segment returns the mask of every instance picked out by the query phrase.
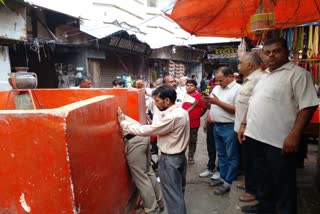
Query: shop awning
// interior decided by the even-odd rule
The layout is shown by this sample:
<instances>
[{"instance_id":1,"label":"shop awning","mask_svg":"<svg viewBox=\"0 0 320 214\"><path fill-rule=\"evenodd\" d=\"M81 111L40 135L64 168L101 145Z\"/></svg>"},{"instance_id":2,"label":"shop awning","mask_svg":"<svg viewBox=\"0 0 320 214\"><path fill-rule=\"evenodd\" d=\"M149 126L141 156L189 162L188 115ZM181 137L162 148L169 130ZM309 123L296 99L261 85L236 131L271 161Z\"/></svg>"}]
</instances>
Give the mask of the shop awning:
<instances>
[{"instance_id":1,"label":"shop awning","mask_svg":"<svg viewBox=\"0 0 320 214\"><path fill-rule=\"evenodd\" d=\"M174 32L166 32L166 29L160 27L146 26L139 26L139 27L131 25L127 22L115 20L111 22L106 22L95 20L81 20L80 26L80 30L86 33L99 39L116 34L121 31L126 31L129 35L134 35L142 42L146 43L153 49L159 48L170 45L182 45L186 44L187 38L183 37L177 38Z\"/></svg>"},{"instance_id":2,"label":"shop awning","mask_svg":"<svg viewBox=\"0 0 320 214\"><path fill-rule=\"evenodd\" d=\"M84 0L80 2L77 0L69 0L65 1L61 0L49 0L45 1L41 0L23 0L35 7L43 8L65 14L80 19L80 31L99 39L114 35L118 32L125 31L130 35L135 35L141 42L146 43L153 49L155 49L172 45L179 46L184 46L202 43L209 43L226 42L226 39L216 38L203 38L199 39L192 36L187 32L178 27L172 20L162 14L162 12L156 13L147 17L144 16L145 11L142 12L139 20L132 20L130 15L113 10L111 16L105 16L101 17L97 11L92 6L92 1ZM141 10L146 9L143 6Z\"/></svg>"},{"instance_id":3,"label":"shop awning","mask_svg":"<svg viewBox=\"0 0 320 214\"><path fill-rule=\"evenodd\" d=\"M238 37L249 36L251 33L249 21L251 15L255 14L261 0L207 0L203 1L195 0L177 0L171 14L167 13L166 15L175 21L182 28L193 35L200 36ZM276 28L286 28L320 20L320 0L265 0L264 3L265 12L269 8L271 8L275 15L275 20ZM270 5L270 2L275 2L275 6Z\"/></svg>"},{"instance_id":4,"label":"shop awning","mask_svg":"<svg viewBox=\"0 0 320 214\"><path fill-rule=\"evenodd\" d=\"M151 50L150 46L146 43L140 41L134 34L132 35L129 34L125 31L118 31L113 34L100 39L99 40L99 47L102 48L114 48L118 50L122 50L126 52L134 53L144 55L149 55L151 54Z\"/></svg>"},{"instance_id":5,"label":"shop awning","mask_svg":"<svg viewBox=\"0 0 320 214\"><path fill-rule=\"evenodd\" d=\"M120 23L119 21L115 20L112 22L108 22L110 23L100 21L92 20L86 20L82 19L80 23L80 31L84 32L98 39L100 39L115 34L120 31L126 31L130 34L134 34L139 38L143 38L144 34L140 29L133 26L131 26L127 23L123 22Z\"/></svg>"}]
</instances>

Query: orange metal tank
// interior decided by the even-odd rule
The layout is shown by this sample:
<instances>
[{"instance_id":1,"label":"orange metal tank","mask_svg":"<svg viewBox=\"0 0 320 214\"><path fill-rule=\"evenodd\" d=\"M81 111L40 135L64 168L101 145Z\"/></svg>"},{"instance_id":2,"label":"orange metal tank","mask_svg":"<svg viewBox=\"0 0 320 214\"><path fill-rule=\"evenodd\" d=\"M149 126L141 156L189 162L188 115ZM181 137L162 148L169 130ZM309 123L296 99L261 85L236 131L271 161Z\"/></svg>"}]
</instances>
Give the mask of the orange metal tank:
<instances>
[{"instance_id":1,"label":"orange metal tank","mask_svg":"<svg viewBox=\"0 0 320 214\"><path fill-rule=\"evenodd\" d=\"M304 133L305 136L310 137L319 138L320 134L320 107L319 105L316 111L315 111L311 120L307 127L305 128ZM320 156L319 157L320 159Z\"/></svg>"},{"instance_id":2,"label":"orange metal tank","mask_svg":"<svg viewBox=\"0 0 320 214\"><path fill-rule=\"evenodd\" d=\"M136 200L135 187L131 181L124 154L124 146L120 129L117 119L116 107L120 106L124 112L143 123L145 122L144 90L112 89L63 89L42 90L38 89L24 92L12 91L0 91L0 112L0 212L13 213L53 214L62 213L70 214L81 213L88 214L101 213L105 214L132 213ZM29 95L34 109L28 110L16 110L15 97L24 94Z\"/></svg>"},{"instance_id":3,"label":"orange metal tank","mask_svg":"<svg viewBox=\"0 0 320 214\"><path fill-rule=\"evenodd\" d=\"M319 105L311 120L311 123L320 123L320 107Z\"/></svg>"}]
</instances>

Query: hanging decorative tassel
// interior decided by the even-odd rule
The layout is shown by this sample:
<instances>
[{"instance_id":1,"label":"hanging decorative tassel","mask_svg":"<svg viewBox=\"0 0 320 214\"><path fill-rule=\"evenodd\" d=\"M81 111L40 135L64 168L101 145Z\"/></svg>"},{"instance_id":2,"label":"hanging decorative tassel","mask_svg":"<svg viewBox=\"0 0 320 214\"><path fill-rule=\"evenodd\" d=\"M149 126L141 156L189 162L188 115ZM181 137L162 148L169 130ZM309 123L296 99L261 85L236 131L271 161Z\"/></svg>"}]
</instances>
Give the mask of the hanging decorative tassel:
<instances>
[{"instance_id":1,"label":"hanging decorative tassel","mask_svg":"<svg viewBox=\"0 0 320 214\"><path fill-rule=\"evenodd\" d=\"M309 27L309 28L308 44L307 45L307 58L310 59L311 59L314 53L312 47L313 49L313 27L311 24Z\"/></svg>"},{"instance_id":2,"label":"hanging decorative tassel","mask_svg":"<svg viewBox=\"0 0 320 214\"><path fill-rule=\"evenodd\" d=\"M298 43L298 29L296 26L293 30L293 35L292 50L292 59L294 62L298 62L298 47L297 49Z\"/></svg>"},{"instance_id":3,"label":"hanging decorative tassel","mask_svg":"<svg viewBox=\"0 0 320 214\"><path fill-rule=\"evenodd\" d=\"M283 29L280 29L279 34L279 38L283 38L284 34Z\"/></svg>"},{"instance_id":4,"label":"hanging decorative tassel","mask_svg":"<svg viewBox=\"0 0 320 214\"><path fill-rule=\"evenodd\" d=\"M286 37L287 37L287 44L289 51L293 51L293 29L291 28L289 29L288 29Z\"/></svg>"},{"instance_id":5,"label":"hanging decorative tassel","mask_svg":"<svg viewBox=\"0 0 320 214\"><path fill-rule=\"evenodd\" d=\"M319 48L318 50L319 46L319 26L315 26L314 30L313 43L312 47L314 55L313 56L314 58L318 57L319 53Z\"/></svg>"},{"instance_id":6,"label":"hanging decorative tassel","mask_svg":"<svg viewBox=\"0 0 320 214\"><path fill-rule=\"evenodd\" d=\"M296 60L299 60L303 58L303 36L304 32L303 27L299 27L298 30L298 34L297 49L297 53L298 59Z\"/></svg>"},{"instance_id":7,"label":"hanging decorative tassel","mask_svg":"<svg viewBox=\"0 0 320 214\"><path fill-rule=\"evenodd\" d=\"M302 41L301 34L301 29L303 28L299 27L298 28L298 32L297 47L297 51L301 50L302 46L301 45L301 39Z\"/></svg>"},{"instance_id":8,"label":"hanging decorative tassel","mask_svg":"<svg viewBox=\"0 0 320 214\"><path fill-rule=\"evenodd\" d=\"M299 43L300 49L298 50L302 50L303 49L304 35L304 27L301 27L300 30L301 30L300 33L300 45Z\"/></svg>"}]
</instances>

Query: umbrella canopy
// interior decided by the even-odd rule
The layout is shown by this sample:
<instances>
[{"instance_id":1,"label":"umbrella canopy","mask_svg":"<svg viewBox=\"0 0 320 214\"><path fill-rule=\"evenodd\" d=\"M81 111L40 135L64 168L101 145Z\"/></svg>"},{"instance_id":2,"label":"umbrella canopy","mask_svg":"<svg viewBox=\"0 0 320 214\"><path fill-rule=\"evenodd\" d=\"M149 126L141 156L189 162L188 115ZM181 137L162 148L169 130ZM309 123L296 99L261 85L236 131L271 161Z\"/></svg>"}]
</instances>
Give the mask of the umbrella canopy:
<instances>
[{"instance_id":1,"label":"umbrella canopy","mask_svg":"<svg viewBox=\"0 0 320 214\"><path fill-rule=\"evenodd\" d=\"M250 16L254 15L261 2L265 10L272 10L275 15L275 28L286 28L296 26L307 23L320 20L320 0L240 0L177 0L171 14L165 14L179 24L181 28L182 28L193 35L200 36L236 37L248 36L251 34L250 23Z\"/></svg>"}]
</instances>

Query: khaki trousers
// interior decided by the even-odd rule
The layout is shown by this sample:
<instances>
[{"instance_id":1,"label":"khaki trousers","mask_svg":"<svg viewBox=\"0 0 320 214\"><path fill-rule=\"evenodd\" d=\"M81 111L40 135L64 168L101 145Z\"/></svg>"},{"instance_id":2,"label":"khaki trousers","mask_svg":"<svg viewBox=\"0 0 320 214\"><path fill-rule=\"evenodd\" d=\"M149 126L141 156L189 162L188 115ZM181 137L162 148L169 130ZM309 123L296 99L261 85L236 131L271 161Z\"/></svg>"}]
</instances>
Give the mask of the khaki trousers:
<instances>
[{"instance_id":1,"label":"khaki trousers","mask_svg":"<svg viewBox=\"0 0 320 214\"><path fill-rule=\"evenodd\" d=\"M163 207L163 201L159 183L158 183L154 172L151 166L150 161L151 156L150 151L149 137L144 137L136 136L129 140L125 140L125 149L126 157L133 181L137 187L138 190L144 203L144 209L146 213L159 213L159 207Z\"/></svg>"}]
</instances>

